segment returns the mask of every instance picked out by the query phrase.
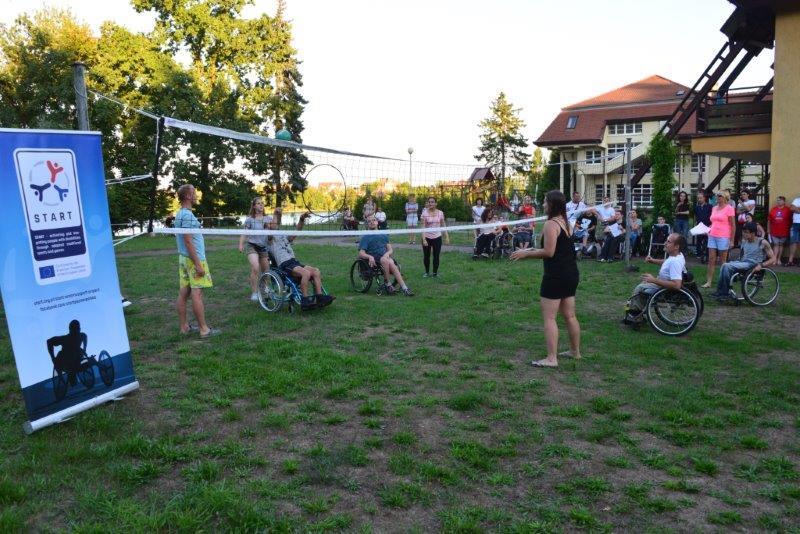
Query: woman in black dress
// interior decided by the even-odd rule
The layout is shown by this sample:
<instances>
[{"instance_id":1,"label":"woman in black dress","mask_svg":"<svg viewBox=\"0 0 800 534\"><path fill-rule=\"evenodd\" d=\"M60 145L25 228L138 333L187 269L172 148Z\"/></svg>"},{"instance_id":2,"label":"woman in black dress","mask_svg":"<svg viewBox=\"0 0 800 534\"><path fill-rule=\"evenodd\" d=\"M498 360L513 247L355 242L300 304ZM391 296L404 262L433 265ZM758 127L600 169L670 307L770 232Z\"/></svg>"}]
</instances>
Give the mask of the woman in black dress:
<instances>
[{"instance_id":1,"label":"woman in black dress","mask_svg":"<svg viewBox=\"0 0 800 534\"><path fill-rule=\"evenodd\" d=\"M513 261L528 258L543 258L544 270L540 291L540 303L542 311L548 358L530 362L537 367L558 367L558 356L569 356L580 359L580 326L575 313L575 298L579 277L571 232L566 213L566 199L560 191L555 190L548 193L545 198L544 209L548 219L544 225L541 250L532 248L515 251L509 258ZM565 319L570 339L570 350L558 354L558 328L555 315L560 312Z\"/></svg>"}]
</instances>

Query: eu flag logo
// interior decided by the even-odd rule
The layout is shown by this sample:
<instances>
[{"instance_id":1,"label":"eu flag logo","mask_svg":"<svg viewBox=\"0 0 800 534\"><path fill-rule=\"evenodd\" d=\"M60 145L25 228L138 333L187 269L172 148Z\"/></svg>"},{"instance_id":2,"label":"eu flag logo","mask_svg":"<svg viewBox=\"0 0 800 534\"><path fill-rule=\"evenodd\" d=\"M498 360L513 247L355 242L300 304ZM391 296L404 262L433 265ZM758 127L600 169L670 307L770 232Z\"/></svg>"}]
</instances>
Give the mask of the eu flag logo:
<instances>
[{"instance_id":1,"label":"eu flag logo","mask_svg":"<svg viewBox=\"0 0 800 534\"><path fill-rule=\"evenodd\" d=\"M54 266L50 265L49 266L39 267L40 278L43 279L55 277L55 271Z\"/></svg>"}]
</instances>

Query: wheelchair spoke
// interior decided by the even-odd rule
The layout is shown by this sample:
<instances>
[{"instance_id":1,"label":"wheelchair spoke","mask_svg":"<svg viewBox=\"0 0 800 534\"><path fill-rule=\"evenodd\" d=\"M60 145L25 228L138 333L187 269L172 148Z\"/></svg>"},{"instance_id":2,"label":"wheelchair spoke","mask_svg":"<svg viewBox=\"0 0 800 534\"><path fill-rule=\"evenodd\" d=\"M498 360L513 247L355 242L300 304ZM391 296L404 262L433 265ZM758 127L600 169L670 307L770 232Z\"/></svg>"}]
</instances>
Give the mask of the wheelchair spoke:
<instances>
[{"instance_id":1,"label":"wheelchair spoke","mask_svg":"<svg viewBox=\"0 0 800 534\"><path fill-rule=\"evenodd\" d=\"M699 319L700 313L699 304L695 297L685 290L660 290L651 297L647 306L648 319L654 329L665 335L678 336L688 333L696 324Z\"/></svg>"},{"instance_id":2,"label":"wheelchair spoke","mask_svg":"<svg viewBox=\"0 0 800 534\"><path fill-rule=\"evenodd\" d=\"M775 272L770 269L763 269L758 272L752 271L745 276L742 282L742 292L745 299L750 303L757 306L765 306L770 304L775 301L780 290L780 284Z\"/></svg>"},{"instance_id":3,"label":"wheelchair spoke","mask_svg":"<svg viewBox=\"0 0 800 534\"><path fill-rule=\"evenodd\" d=\"M274 312L279 311L284 301L284 285L280 275L273 269L262 274L258 283L258 292L259 302L266 311Z\"/></svg>"}]
</instances>

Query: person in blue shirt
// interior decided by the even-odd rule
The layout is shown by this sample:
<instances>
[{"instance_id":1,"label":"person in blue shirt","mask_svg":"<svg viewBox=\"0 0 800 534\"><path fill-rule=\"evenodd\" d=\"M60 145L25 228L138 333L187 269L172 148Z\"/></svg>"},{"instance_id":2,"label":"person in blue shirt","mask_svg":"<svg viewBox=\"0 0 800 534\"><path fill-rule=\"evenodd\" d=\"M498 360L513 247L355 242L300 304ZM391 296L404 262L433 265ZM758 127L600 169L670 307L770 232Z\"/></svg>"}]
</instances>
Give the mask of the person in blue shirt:
<instances>
[{"instance_id":1,"label":"person in blue shirt","mask_svg":"<svg viewBox=\"0 0 800 534\"><path fill-rule=\"evenodd\" d=\"M221 333L218 329L210 328L206 322L202 291L213 286L211 275L206 260L203 234L179 234L175 236L179 255L179 294L176 305L179 317L181 333L186 334L194 329L188 324L187 311L187 301L191 298L193 311L198 324L198 329L201 339ZM190 184L184 184L177 189L177 196L181 207L175 215L174 222L174 228L201 229L201 224L192 211L192 207L198 202L195 188Z\"/></svg>"},{"instance_id":2,"label":"person in blue shirt","mask_svg":"<svg viewBox=\"0 0 800 534\"><path fill-rule=\"evenodd\" d=\"M388 276L392 274L400 285L402 292L407 296L413 296L413 292L407 286L400 272L399 266L393 260L393 251L392 247L389 243L388 235L383 233L376 233L362 236L358 245L359 253L359 258L368 260L370 267L375 267L379 262L383 269L384 275L384 283L387 293L394 291L388 281ZM367 224L369 230L377 230L378 226L378 222L374 215L367 216Z\"/></svg>"}]
</instances>

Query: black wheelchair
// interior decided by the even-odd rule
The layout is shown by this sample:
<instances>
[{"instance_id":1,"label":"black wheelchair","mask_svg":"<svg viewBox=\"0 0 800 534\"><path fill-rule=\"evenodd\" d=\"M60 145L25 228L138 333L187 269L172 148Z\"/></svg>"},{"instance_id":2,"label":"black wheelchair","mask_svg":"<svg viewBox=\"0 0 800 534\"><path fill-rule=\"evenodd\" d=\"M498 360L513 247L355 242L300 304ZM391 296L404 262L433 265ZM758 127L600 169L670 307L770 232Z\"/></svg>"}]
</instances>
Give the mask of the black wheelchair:
<instances>
[{"instance_id":1,"label":"black wheelchair","mask_svg":"<svg viewBox=\"0 0 800 534\"><path fill-rule=\"evenodd\" d=\"M358 293L367 293L370 289L375 279L379 280L375 293L379 295L384 294L391 295L397 292L399 286L398 282L393 276L388 284L383 282L385 273L379 261L375 261L375 266L371 267L368 260L361 258L357 258L350 267L350 278L351 288ZM399 266L396 260L391 258L395 265Z\"/></svg>"},{"instance_id":2,"label":"black wheelchair","mask_svg":"<svg viewBox=\"0 0 800 534\"><path fill-rule=\"evenodd\" d=\"M771 269L762 267L758 272L753 269L737 271L732 277L730 283L730 295L736 305L744 301L756 306L766 306L773 303L778 297L780 290L780 283L776 273ZM739 293L734 289L737 285L741 288Z\"/></svg>"},{"instance_id":3,"label":"black wheelchair","mask_svg":"<svg viewBox=\"0 0 800 534\"><path fill-rule=\"evenodd\" d=\"M478 249L477 238L474 246L472 259L476 260L487 257L487 256L492 259L499 259L505 257L510 257L515 248L515 236L509 232L504 232L493 237L489 247L489 251L485 256L478 253Z\"/></svg>"},{"instance_id":4,"label":"black wheelchair","mask_svg":"<svg viewBox=\"0 0 800 534\"><path fill-rule=\"evenodd\" d=\"M60 352L53 360L54 367L51 382L56 400L60 401L65 397L71 382L75 386L76 378L88 390L93 388L96 381L94 368L98 368L98 373L104 385L109 388L114 383L115 373L113 363L108 351L102 350L97 356L93 355L89 356L84 351L78 362L70 363L59 358Z\"/></svg>"},{"instance_id":5,"label":"black wheelchair","mask_svg":"<svg viewBox=\"0 0 800 534\"><path fill-rule=\"evenodd\" d=\"M677 290L661 288L649 296L643 311L631 324L636 329L645 319L652 328L661 334L671 336L682 336L688 334L698 323L704 310L704 300L691 273L684 273L682 288Z\"/></svg>"}]
</instances>

